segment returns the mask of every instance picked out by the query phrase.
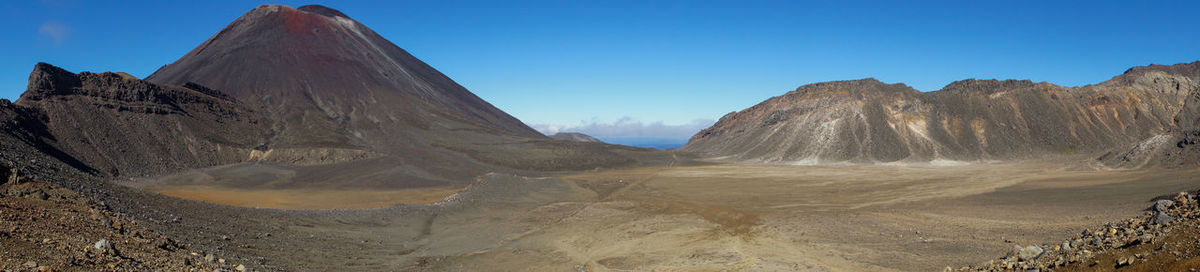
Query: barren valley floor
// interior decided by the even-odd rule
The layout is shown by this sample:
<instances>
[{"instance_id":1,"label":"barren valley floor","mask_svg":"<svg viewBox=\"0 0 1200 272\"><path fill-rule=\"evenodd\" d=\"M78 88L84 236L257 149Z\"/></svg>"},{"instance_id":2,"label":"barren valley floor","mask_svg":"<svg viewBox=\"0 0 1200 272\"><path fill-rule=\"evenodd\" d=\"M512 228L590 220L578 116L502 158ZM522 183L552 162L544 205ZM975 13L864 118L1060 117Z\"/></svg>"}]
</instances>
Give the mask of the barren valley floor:
<instances>
[{"instance_id":1,"label":"barren valley floor","mask_svg":"<svg viewBox=\"0 0 1200 272\"><path fill-rule=\"evenodd\" d=\"M268 222L291 235L310 236L297 244L326 244L327 248L299 251L249 250L276 263L292 263L304 268L350 267L355 269L422 268L441 270L527 270L533 268L605 270L721 270L731 268L782 270L933 270L976 263L1003 255L1014 244L1039 244L1062 240L1082 230L1139 214L1157 196L1200 188L1200 169L1096 170L1083 163L1065 164L1047 161L1013 163L978 163L950 166L924 164L817 166L742 164L642 168L583 172L548 178L532 178L495 174L482 177L475 184L439 203L350 212L335 219L280 220ZM308 209L372 207L341 204L336 198L356 203L433 203L454 192L446 188L411 189L402 193L386 192L322 191L318 189L230 192L231 188L200 184L172 185L167 194L232 205L263 206L238 200L270 195L273 203L307 203L276 206ZM210 197L224 192L236 197Z\"/></svg>"}]
</instances>

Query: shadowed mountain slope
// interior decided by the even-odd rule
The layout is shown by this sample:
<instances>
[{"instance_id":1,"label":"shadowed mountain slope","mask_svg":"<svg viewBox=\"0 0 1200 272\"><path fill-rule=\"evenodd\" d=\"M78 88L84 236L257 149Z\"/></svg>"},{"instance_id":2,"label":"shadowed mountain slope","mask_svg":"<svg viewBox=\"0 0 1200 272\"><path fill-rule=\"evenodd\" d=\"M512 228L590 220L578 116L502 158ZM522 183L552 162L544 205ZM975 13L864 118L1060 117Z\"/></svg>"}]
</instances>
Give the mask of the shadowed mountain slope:
<instances>
[{"instance_id":1,"label":"shadowed mountain slope","mask_svg":"<svg viewBox=\"0 0 1200 272\"><path fill-rule=\"evenodd\" d=\"M31 74L28 89L10 109L18 113L5 118L24 131L15 133L32 146L82 169L93 170L108 176L130 176L165 173L174 170L240 162L247 160L253 148L263 145L269 133L261 114L220 93L195 84L188 84L183 87L158 85L116 73L72 73L45 63L38 63Z\"/></svg>"},{"instance_id":2,"label":"shadowed mountain slope","mask_svg":"<svg viewBox=\"0 0 1200 272\"><path fill-rule=\"evenodd\" d=\"M1026 158L1043 155L1083 152L1102 152L1133 143L1150 140L1180 129L1177 118L1197 114L1184 103L1197 92L1197 64L1135 68L1100 84L1078 87L1064 87L1051 84L1012 80L966 80L954 82L937 91L923 93L902 84L887 84L871 79L810 84L747 109L725 115L715 125L696 134L683 149L735 160L789 163L930 161L943 160L1002 160Z\"/></svg>"},{"instance_id":3,"label":"shadowed mountain slope","mask_svg":"<svg viewBox=\"0 0 1200 272\"><path fill-rule=\"evenodd\" d=\"M380 36L370 29L335 10L319 6L290 7L274 5L265 5L248 12L179 60L156 71L146 80L173 85L194 82L220 90L248 103L262 103L273 120L279 120L279 134L271 142L271 146L325 146L367 148L385 151L409 151L405 148L421 148L440 141L474 141L503 136L530 138L545 138L521 122L484 101L436 70Z\"/></svg>"}]
</instances>

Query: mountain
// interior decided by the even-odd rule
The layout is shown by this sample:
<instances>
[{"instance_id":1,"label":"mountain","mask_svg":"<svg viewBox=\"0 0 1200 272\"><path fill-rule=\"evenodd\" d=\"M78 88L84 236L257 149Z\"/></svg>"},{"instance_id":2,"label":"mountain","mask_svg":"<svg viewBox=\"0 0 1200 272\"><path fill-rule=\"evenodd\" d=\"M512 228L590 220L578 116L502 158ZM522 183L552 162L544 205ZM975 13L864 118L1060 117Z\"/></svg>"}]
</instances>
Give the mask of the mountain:
<instances>
[{"instance_id":1,"label":"mountain","mask_svg":"<svg viewBox=\"0 0 1200 272\"><path fill-rule=\"evenodd\" d=\"M557 166L584 169L626 163L628 159L605 151L553 141L473 94L446 76L340 11L316 5L294 8L277 5L263 5L246 13L174 63L162 67L145 80L166 85L180 85L192 82L218 90L263 113L271 134L260 147L265 154L289 153L295 161L321 161L317 157L334 152L350 159L371 158L378 167L357 170L361 172L379 171L375 179L388 180L469 181L478 175L500 169L549 169ZM348 160L331 160L336 164Z\"/></svg>"},{"instance_id":2,"label":"mountain","mask_svg":"<svg viewBox=\"0 0 1200 272\"><path fill-rule=\"evenodd\" d=\"M940 90L923 93L903 84L887 84L871 79L809 84L741 111L725 115L714 125L695 134L683 150L734 160L786 163L856 162L919 162L941 160L1005 160L1066 153L1104 153L1119 147L1150 140L1173 138L1170 134L1188 128L1180 122L1195 120L1195 105L1189 102L1197 95L1198 63L1159 66L1135 68L1100 84L1076 87L1012 80L965 80L954 82Z\"/></svg>"},{"instance_id":3,"label":"mountain","mask_svg":"<svg viewBox=\"0 0 1200 272\"><path fill-rule=\"evenodd\" d=\"M242 101L262 103L273 119L281 120L273 146L323 146L383 148L432 142L429 134L491 134L541 139L542 135L481 99L436 70L339 11L316 5L294 8L276 5L264 5L248 12L177 61L161 68L146 79L152 82L174 85L194 82L225 92ZM470 136L440 135L456 138L470 138Z\"/></svg>"},{"instance_id":4,"label":"mountain","mask_svg":"<svg viewBox=\"0 0 1200 272\"><path fill-rule=\"evenodd\" d=\"M560 132L550 136L550 138L557 140L565 141L580 142L594 142L599 143L603 141L588 135L582 133L568 132Z\"/></svg>"}]
</instances>

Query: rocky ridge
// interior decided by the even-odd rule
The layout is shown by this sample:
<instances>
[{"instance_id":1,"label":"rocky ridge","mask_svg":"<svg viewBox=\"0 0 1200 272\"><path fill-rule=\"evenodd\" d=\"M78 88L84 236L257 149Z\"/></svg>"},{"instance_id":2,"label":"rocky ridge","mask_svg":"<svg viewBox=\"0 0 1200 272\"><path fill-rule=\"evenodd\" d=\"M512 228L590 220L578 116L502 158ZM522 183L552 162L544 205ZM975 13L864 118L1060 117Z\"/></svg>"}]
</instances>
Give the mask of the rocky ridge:
<instances>
[{"instance_id":1,"label":"rocky ridge","mask_svg":"<svg viewBox=\"0 0 1200 272\"><path fill-rule=\"evenodd\" d=\"M565 141L582 142L592 142L601 143L602 141L589 135L581 133L571 132L560 132L550 136L552 139Z\"/></svg>"},{"instance_id":2,"label":"rocky ridge","mask_svg":"<svg viewBox=\"0 0 1200 272\"><path fill-rule=\"evenodd\" d=\"M1135 68L1100 84L1074 87L1014 80L965 80L952 83L941 90L923 93L902 84L887 84L871 79L819 83L807 85L744 110L728 114L711 127L696 134L683 149L727 160L759 162L807 164L829 162L858 162L862 163L1005 160L1023 159L1056 154L1104 154L1134 143L1149 141L1154 154L1164 153L1159 147L1175 144L1173 133L1189 130L1179 120L1192 120L1196 107L1186 101L1197 95L1200 65L1190 63L1168 66L1159 65ZM1135 166L1165 162L1156 154L1154 159L1139 156Z\"/></svg>"},{"instance_id":3,"label":"rocky ridge","mask_svg":"<svg viewBox=\"0 0 1200 272\"><path fill-rule=\"evenodd\" d=\"M37 129L29 133L42 140L43 149L64 154L61 158L78 161L79 166L97 174L114 177L160 174L180 169L204 167L245 161L252 150L264 144L271 133L268 122L258 112L221 93L193 83L176 86L159 85L114 73L72 73L45 63L38 63L31 73L28 88L12 106L19 114L12 116L20 126Z\"/></svg>"}]
</instances>

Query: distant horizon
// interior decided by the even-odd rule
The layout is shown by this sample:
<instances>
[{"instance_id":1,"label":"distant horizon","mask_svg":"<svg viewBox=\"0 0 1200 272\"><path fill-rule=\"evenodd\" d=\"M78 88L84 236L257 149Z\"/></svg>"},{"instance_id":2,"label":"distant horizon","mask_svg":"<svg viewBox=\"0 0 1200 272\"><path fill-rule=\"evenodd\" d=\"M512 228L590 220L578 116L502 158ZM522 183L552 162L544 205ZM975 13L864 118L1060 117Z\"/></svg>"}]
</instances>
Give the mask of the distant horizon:
<instances>
[{"instance_id":1,"label":"distant horizon","mask_svg":"<svg viewBox=\"0 0 1200 272\"><path fill-rule=\"evenodd\" d=\"M0 4L7 25L4 34L10 40L0 50L16 53L0 66L0 97L15 101L24 90L29 72L36 62L46 62L74 72L124 72L142 78L183 56L235 19L260 4L306 5L321 4L339 10L369 27L497 107L543 133L553 128L592 128L615 137L656 137L685 138L727 113L743 109L810 83L871 78L889 83L902 83L921 91L933 91L960 79L1012 79L1075 86L1099 83L1135 66L1200 61L1200 37L1181 35L1175 30L1199 27L1200 23L1190 18L1200 7L1200 3L1159 2L1143 3L1103 2L1083 4L1035 2L972 3L952 2L785 2L686 1L458 2L400 2L266 1L259 3L220 1L201 3L152 2L135 5L117 5L69 0L45 0ZM182 13L189 14L187 21L176 19Z\"/></svg>"},{"instance_id":2,"label":"distant horizon","mask_svg":"<svg viewBox=\"0 0 1200 272\"><path fill-rule=\"evenodd\" d=\"M618 137L614 138L597 138L606 143L645 148L668 149L678 149L686 145L688 139L664 138L624 137Z\"/></svg>"}]
</instances>

